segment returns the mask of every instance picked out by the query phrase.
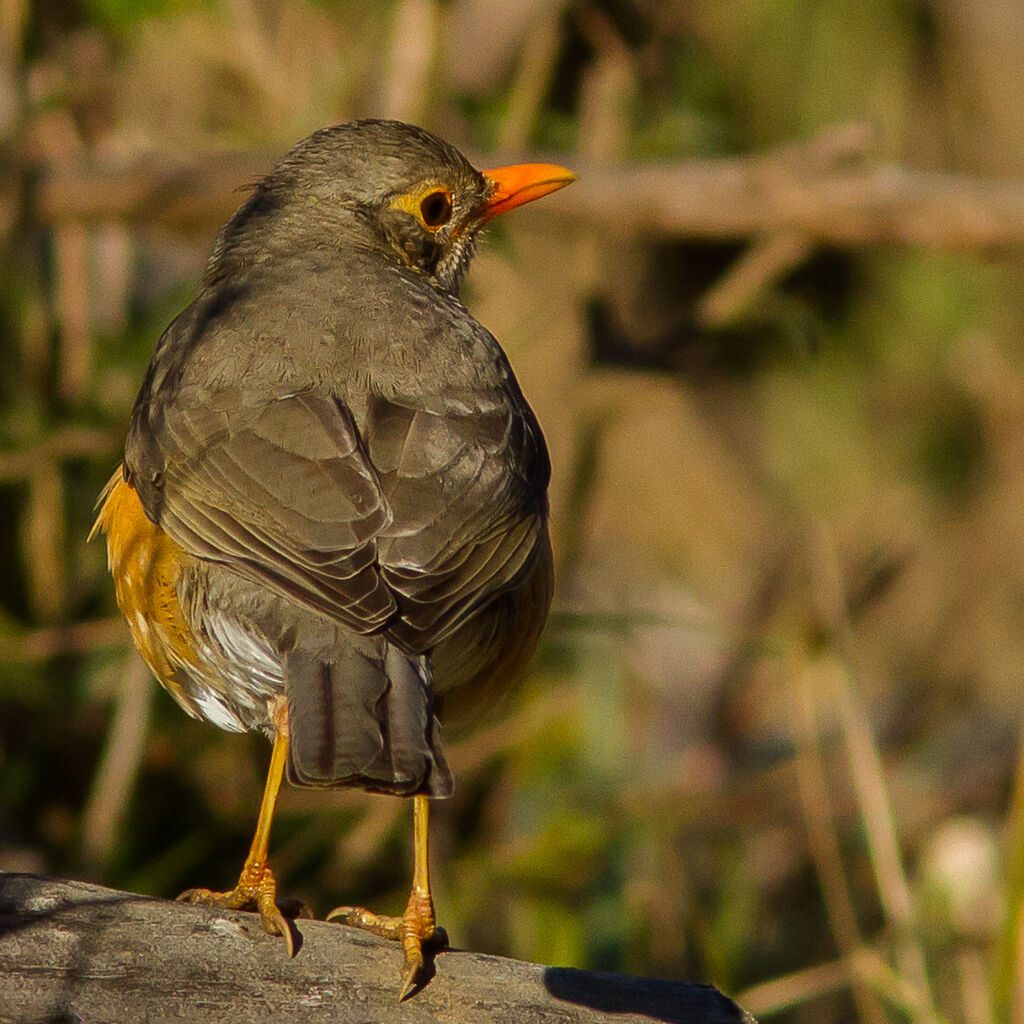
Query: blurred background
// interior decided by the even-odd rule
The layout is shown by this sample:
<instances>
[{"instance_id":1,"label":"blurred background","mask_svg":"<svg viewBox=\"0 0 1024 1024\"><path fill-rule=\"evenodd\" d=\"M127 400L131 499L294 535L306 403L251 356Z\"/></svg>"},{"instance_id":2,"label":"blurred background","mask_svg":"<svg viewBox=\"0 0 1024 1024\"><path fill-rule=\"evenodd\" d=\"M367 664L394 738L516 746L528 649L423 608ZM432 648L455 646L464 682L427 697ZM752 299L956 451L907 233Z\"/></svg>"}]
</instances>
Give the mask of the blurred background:
<instances>
[{"instance_id":1,"label":"blurred background","mask_svg":"<svg viewBox=\"0 0 1024 1024\"><path fill-rule=\"evenodd\" d=\"M230 887L249 844L269 752L263 737L228 735L186 717L150 679L116 610L102 543L86 544L97 493L117 463L133 398L160 330L187 303L219 226L278 155L318 126L359 116L395 116L439 131L486 167L525 158L555 160L580 171L580 183L495 225L471 274L463 299L503 343L550 440L558 591L550 626L516 703L449 750L458 792L433 815L438 912L455 945L555 964L715 983L764 1020L999 1023L1024 1014L1021 930L1024 895L1024 772L1019 753L1024 694L1024 6L1007 0L565 0L47 0L2 0L0 37L0 869L68 875L168 897L189 886ZM400 912L410 880L411 807L384 797L288 790L276 821L272 862L284 892L308 899L320 915L340 902Z\"/></svg>"}]
</instances>

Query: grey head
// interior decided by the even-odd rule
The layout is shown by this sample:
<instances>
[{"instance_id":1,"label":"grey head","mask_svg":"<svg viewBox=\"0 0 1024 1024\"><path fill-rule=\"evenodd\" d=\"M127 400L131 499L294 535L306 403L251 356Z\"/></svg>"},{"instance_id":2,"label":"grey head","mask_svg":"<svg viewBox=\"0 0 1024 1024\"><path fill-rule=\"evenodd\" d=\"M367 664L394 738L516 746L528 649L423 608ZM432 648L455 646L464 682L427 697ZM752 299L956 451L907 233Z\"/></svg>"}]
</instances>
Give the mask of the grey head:
<instances>
[{"instance_id":1,"label":"grey head","mask_svg":"<svg viewBox=\"0 0 1024 1024\"><path fill-rule=\"evenodd\" d=\"M494 187L455 147L426 130L397 121L361 120L332 126L313 133L283 157L221 231L203 281L210 287L250 266L312 252L335 251L341 256L354 247L422 274L441 290L456 292L474 251L477 233L488 217L487 201Z\"/></svg>"}]
</instances>

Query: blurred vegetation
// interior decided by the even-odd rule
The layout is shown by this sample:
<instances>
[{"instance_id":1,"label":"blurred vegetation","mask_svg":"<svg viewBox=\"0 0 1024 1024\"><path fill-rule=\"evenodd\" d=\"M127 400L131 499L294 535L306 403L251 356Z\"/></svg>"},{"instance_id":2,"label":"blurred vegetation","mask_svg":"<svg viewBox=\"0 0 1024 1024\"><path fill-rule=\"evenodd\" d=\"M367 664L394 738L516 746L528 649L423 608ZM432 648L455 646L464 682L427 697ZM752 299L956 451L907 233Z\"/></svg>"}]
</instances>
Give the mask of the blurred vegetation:
<instances>
[{"instance_id":1,"label":"blurred vegetation","mask_svg":"<svg viewBox=\"0 0 1024 1024\"><path fill-rule=\"evenodd\" d=\"M464 298L505 345L551 442L559 596L544 643L515 706L451 748L458 793L434 814L438 911L455 945L554 963L716 983L765 1020L997 1022L1024 1015L1024 976L1018 930L1024 898L1024 774L1018 753L1024 687L1024 362L1021 252L943 253L922 245L801 243L723 316L700 311L755 240L679 237L559 212L561 194L496 229L473 268ZM581 168L744 155L808 140L853 120L875 126L874 159L900 166L1024 182L1024 8L991 0L791 0L787 3L630 0L398 0L374 5L338 0L6 0L0 27L0 869L60 873L168 897L189 886L233 884L250 839L269 750L260 736L230 736L186 718L147 678L118 619L101 544L86 544L94 499L117 461L133 397L160 329L188 299L218 225L176 231L140 216L106 223L46 216L37 202L41 180L72 167L183 166L246 152L272 157L318 126L359 116L399 116L441 132L478 158L544 154ZM320 913L341 902L397 911L409 887L410 807L382 797L289 790L275 825L273 864L284 891L308 899Z\"/></svg>"}]
</instances>

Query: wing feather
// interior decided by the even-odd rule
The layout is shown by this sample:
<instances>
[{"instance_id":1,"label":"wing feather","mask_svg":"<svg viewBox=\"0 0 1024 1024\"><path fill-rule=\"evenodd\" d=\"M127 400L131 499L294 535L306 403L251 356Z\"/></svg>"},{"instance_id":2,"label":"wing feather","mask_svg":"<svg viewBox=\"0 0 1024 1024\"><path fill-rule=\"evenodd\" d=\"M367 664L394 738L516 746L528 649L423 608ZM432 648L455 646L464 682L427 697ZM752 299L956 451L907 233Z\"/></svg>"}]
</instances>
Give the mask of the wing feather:
<instances>
[{"instance_id":1,"label":"wing feather","mask_svg":"<svg viewBox=\"0 0 1024 1024\"><path fill-rule=\"evenodd\" d=\"M172 538L199 557L229 565L241 575L364 634L383 630L409 652L427 651L459 627L479 607L516 583L534 562L546 515L547 457L535 423L524 406L496 402L478 409L430 411L377 397L371 400L362 433L347 405L333 395L301 393L259 402L237 390L195 397L160 410L159 429L130 437L128 453L131 470L146 477L140 489Z\"/></svg>"}]
</instances>

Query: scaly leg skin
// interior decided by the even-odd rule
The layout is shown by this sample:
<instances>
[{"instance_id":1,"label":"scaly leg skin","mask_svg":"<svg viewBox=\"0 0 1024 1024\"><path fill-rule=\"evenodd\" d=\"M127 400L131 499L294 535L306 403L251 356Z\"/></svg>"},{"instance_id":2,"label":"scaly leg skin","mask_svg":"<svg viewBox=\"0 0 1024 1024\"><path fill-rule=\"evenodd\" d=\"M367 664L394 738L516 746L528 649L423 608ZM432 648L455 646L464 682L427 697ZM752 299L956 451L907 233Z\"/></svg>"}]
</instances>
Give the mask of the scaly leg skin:
<instances>
[{"instance_id":1,"label":"scaly leg skin","mask_svg":"<svg viewBox=\"0 0 1024 1024\"><path fill-rule=\"evenodd\" d=\"M428 834L429 830L429 798L423 795L414 796L414 873L412 890L404 915L400 917L378 915L361 908L337 907L327 915L327 921L336 921L371 932L402 943L404 958L399 1003L407 998L421 981L424 967L424 947L439 940L444 941L444 932L437 928L432 897L430 892Z\"/></svg>"},{"instance_id":2,"label":"scaly leg skin","mask_svg":"<svg viewBox=\"0 0 1024 1024\"><path fill-rule=\"evenodd\" d=\"M294 934L291 926L277 905L275 878L267 863L271 825L288 752L287 706L282 699L273 705L272 714L276 729L270 765L254 838L237 884L233 890L226 892L217 892L205 889L190 889L180 894L177 900L225 909L254 910L259 913L264 930L272 935L282 935L285 939L289 956L295 956ZM300 903L294 916L309 917L313 915Z\"/></svg>"}]
</instances>

